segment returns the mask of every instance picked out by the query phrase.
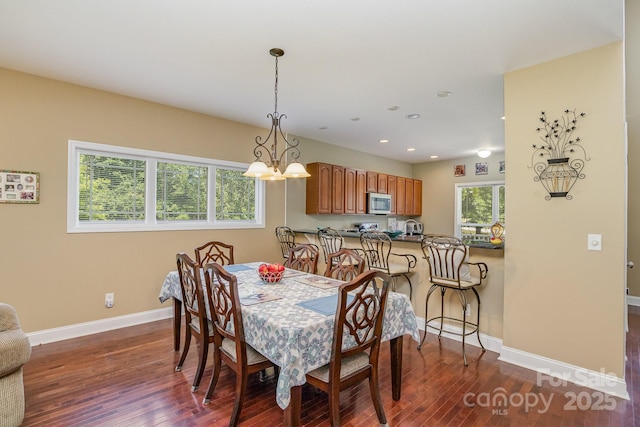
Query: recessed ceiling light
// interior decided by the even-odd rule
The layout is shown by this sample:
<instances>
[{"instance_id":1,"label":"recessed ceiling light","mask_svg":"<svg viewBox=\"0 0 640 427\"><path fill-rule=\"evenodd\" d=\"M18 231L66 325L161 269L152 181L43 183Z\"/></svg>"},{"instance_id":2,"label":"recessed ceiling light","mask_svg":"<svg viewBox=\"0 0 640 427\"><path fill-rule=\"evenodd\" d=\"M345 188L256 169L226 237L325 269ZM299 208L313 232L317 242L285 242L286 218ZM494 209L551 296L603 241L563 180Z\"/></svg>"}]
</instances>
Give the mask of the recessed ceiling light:
<instances>
[{"instance_id":1,"label":"recessed ceiling light","mask_svg":"<svg viewBox=\"0 0 640 427\"><path fill-rule=\"evenodd\" d=\"M397 106L392 106L387 109L390 111L396 111L400 108Z\"/></svg>"},{"instance_id":2,"label":"recessed ceiling light","mask_svg":"<svg viewBox=\"0 0 640 427\"><path fill-rule=\"evenodd\" d=\"M491 155L491 151L487 149L481 149L483 150L478 150L477 155L482 158L486 158L490 156Z\"/></svg>"},{"instance_id":3,"label":"recessed ceiling light","mask_svg":"<svg viewBox=\"0 0 640 427\"><path fill-rule=\"evenodd\" d=\"M409 114L405 116L408 119L416 119L420 117L420 114L414 113L413 114Z\"/></svg>"},{"instance_id":4,"label":"recessed ceiling light","mask_svg":"<svg viewBox=\"0 0 640 427\"><path fill-rule=\"evenodd\" d=\"M443 90L442 91L438 91L437 94L438 97L449 97L452 93L451 91Z\"/></svg>"},{"instance_id":5,"label":"recessed ceiling light","mask_svg":"<svg viewBox=\"0 0 640 427\"><path fill-rule=\"evenodd\" d=\"M431 159L435 159L439 157L436 155L431 155L430 157Z\"/></svg>"},{"instance_id":6,"label":"recessed ceiling light","mask_svg":"<svg viewBox=\"0 0 640 427\"><path fill-rule=\"evenodd\" d=\"M384 143L388 143L390 141L387 139L383 139L379 140L379 143L384 144Z\"/></svg>"},{"instance_id":7,"label":"recessed ceiling light","mask_svg":"<svg viewBox=\"0 0 640 427\"><path fill-rule=\"evenodd\" d=\"M324 130L328 129L328 127L326 126L322 126L317 129Z\"/></svg>"},{"instance_id":8,"label":"recessed ceiling light","mask_svg":"<svg viewBox=\"0 0 640 427\"><path fill-rule=\"evenodd\" d=\"M407 148L407 151L410 152L411 152L415 151L415 148Z\"/></svg>"},{"instance_id":9,"label":"recessed ceiling light","mask_svg":"<svg viewBox=\"0 0 640 427\"><path fill-rule=\"evenodd\" d=\"M355 117L351 118L351 121L358 121L361 119L358 117Z\"/></svg>"}]
</instances>

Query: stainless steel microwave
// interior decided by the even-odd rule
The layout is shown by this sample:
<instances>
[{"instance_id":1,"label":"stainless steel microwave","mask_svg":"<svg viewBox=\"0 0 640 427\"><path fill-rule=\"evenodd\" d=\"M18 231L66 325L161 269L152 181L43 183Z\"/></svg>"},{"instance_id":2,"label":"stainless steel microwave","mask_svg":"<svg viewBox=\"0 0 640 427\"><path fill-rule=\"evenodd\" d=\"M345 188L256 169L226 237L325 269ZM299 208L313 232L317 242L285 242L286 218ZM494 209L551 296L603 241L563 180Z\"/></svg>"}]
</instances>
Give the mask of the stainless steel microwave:
<instances>
[{"instance_id":1,"label":"stainless steel microwave","mask_svg":"<svg viewBox=\"0 0 640 427\"><path fill-rule=\"evenodd\" d=\"M367 214L391 214L391 209L392 197L388 194L372 193L367 193Z\"/></svg>"}]
</instances>

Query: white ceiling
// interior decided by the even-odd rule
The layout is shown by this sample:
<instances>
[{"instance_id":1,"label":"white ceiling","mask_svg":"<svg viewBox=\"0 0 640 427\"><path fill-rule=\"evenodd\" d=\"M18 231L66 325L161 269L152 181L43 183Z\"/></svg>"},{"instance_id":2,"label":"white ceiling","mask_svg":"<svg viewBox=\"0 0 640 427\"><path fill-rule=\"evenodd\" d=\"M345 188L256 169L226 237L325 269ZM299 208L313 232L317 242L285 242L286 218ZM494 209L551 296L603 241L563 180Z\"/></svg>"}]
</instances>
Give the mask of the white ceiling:
<instances>
[{"instance_id":1,"label":"white ceiling","mask_svg":"<svg viewBox=\"0 0 640 427\"><path fill-rule=\"evenodd\" d=\"M0 0L0 66L264 127L271 125L265 114L274 112L274 58L267 52L275 46L286 50L279 62L278 111L288 116L281 126L286 132L411 163L422 162L437 154L442 159L470 155L480 148L504 150L503 73L623 39L623 0L239 0ZM441 89L453 92L447 99L435 95ZM419 113L421 118L408 121L406 114Z\"/></svg>"}]
</instances>

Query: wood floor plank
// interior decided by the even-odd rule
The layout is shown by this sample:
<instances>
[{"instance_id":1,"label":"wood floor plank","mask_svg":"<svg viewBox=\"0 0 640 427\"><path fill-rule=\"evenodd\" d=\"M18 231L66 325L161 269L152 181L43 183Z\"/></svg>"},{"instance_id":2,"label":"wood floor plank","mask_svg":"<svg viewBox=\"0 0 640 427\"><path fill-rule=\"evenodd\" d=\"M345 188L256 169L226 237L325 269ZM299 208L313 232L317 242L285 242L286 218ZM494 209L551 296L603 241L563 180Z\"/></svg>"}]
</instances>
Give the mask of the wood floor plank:
<instances>
[{"instance_id":1,"label":"wood floor plank","mask_svg":"<svg viewBox=\"0 0 640 427\"><path fill-rule=\"evenodd\" d=\"M172 321L168 319L142 325L34 347L31 359L24 367L26 403L25 426L129 426L133 427L148 426L227 426L234 400L235 375L229 369L223 368L211 404L202 403L211 375L211 361L207 366L199 389L192 393L191 386L197 363L197 353L194 345L180 373L174 370L180 354L173 351ZM615 407L610 410L567 410L567 396L587 393L593 400L599 396L597 392L571 384L554 387L546 381L538 385L536 372L498 361L496 353L468 347L469 367L463 367L459 342L429 336L421 352L410 338L404 340L402 400L392 401L388 344L381 349L380 384L385 412L390 426L624 426L640 425L637 411L640 406L640 314L632 313L629 317L630 331L627 335L627 353L626 380L631 401L614 398ZM242 427L278 427L283 425L282 411L275 402L276 379L272 374L262 383L255 375L250 380L240 422ZM345 390L340 397L342 423L344 427L367 427L377 425L377 418L371 402L368 384L364 382L351 389ZM329 425L327 396L309 386L303 386L302 423L306 426L324 427ZM508 396L542 397L550 401L548 409L540 403L530 408L514 399L504 407L491 401L502 391Z\"/></svg>"}]
</instances>

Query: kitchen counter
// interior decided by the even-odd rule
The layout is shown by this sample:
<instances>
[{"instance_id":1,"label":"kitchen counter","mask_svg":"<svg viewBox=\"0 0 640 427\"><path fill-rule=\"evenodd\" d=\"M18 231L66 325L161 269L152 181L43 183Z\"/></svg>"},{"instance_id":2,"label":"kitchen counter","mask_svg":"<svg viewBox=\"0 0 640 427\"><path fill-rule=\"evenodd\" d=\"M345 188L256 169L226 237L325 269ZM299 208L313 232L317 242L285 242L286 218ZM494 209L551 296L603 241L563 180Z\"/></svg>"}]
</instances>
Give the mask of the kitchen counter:
<instances>
[{"instance_id":1,"label":"kitchen counter","mask_svg":"<svg viewBox=\"0 0 640 427\"><path fill-rule=\"evenodd\" d=\"M392 241L415 243L421 243L423 235L399 235L401 236L394 237L390 236ZM477 242L469 243L468 246L472 248L493 249L503 249L505 244L496 245L486 242L479 241ZM338 230L341 236L347 238L354 238L359 239L361 234L360 232L353 230ZM317 235L318 229L294 229L293 231L297 233Z\"/></svg>"}]
</instances>

